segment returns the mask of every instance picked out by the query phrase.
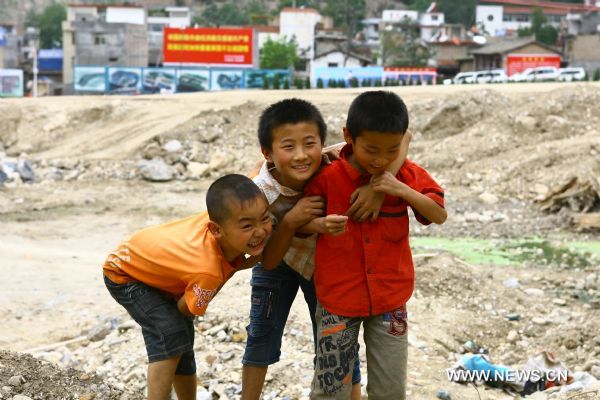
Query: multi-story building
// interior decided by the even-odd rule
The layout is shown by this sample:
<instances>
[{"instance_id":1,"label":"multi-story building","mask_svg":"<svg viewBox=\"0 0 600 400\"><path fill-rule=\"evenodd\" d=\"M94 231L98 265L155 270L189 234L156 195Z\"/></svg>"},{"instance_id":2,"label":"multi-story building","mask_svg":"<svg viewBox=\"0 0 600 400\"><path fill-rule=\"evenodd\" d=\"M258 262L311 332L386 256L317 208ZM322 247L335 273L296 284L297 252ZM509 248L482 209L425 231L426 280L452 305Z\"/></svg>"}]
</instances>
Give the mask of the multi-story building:
<instances>
[{"instance_id":1,"label":"multi-story building","mask_svg":"<svg viewBox=\"0 0 600 400\"><path fill-rule=\"evenodd\" d=\"M476 22L478 27L483 28L484 32L491 36L516 36L518 30L522 28L527 28L531 27L531 16L536 9L540 9L546 18L548 23L559 29L565 26L570 21L582 20L587 14L600 11L600 1L593 2L588 1L584 4L552 2L548 1L526 0L480 0L479 4L476 8Z\"/></svg>"},{"instance_id":2,"label":"multi-story building","mask_svg":"<svg viewBox=\"0 0 600 400\"><path fill-rule=\"evenodd\" d=\"M73 66L78 65L110 65L128 67L146 67L148 63L148 43L146 23L146 12L144 6L128 5L69 5L67 9L67 20L63 22L63 81L66 89L73 81Z\"/></svg>"}]
</instances>

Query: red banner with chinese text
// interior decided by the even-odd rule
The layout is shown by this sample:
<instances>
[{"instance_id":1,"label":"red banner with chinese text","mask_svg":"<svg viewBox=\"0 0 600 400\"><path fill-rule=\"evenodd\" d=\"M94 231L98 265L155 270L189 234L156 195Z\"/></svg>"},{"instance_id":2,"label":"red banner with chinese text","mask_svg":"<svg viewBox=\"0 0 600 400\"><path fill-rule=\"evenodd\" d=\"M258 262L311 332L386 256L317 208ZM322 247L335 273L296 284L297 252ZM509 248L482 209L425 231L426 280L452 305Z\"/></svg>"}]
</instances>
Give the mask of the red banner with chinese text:
<instances>
[{"instance_id":1,"label":"red banner with chinese text","mask_svg":"<svg viewBox=\"0 0 600 400\"><path fill-rule=\"evenodd\" d=\"M188 28L184 29L174 28L164 28L163 63L168 64L178 63L193 64L205 64L229 66L244 66L251 67L253 63L253 30L241 28Z\"/></svg>"},{"instance_id":2,"label":"red banner with chinese text","mask_svg":"<svg viewBox=\"0 0 600 400\"><path fill-rule=\"evenodd\" d=\"M524 71L525 69L530 68L542 67L547 66L559 68L561 60L560 55L554 54L508 54L506 63L507 67L507 75L510 76Z\"/></svg>"}]
</instances>

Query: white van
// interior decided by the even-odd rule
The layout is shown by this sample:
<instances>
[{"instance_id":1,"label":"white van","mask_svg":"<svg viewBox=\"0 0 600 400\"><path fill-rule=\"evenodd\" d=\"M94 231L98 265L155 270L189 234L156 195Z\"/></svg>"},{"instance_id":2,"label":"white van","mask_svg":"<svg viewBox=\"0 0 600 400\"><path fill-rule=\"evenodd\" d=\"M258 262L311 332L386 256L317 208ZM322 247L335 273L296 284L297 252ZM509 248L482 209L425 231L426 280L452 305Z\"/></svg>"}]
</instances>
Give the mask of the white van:
<instances>
[{"instance_id":1,"label":"white van","mask_svg":"<svg viewBox=\"0 0 600 400\"><path fill-rule=\"evenodd\" d=\"M478 83L505 83L508 79L506 73L501 69L497 69L499 70L479 71L478 70L475 80Z\"/></svg>"}]
</instances>

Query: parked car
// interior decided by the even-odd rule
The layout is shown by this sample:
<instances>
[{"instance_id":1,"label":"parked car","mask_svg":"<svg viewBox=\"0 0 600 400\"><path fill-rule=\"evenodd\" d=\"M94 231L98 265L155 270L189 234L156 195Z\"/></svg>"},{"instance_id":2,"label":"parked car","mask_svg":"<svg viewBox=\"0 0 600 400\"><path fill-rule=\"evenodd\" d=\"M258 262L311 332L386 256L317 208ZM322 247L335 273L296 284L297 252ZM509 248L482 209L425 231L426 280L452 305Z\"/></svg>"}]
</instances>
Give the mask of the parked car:
<instances>
[{"instance_id":1,"label":"parked car","mask_svg":"<svg viewBox=\"0 0 600 400\"><path fill-rule=\"evenodd\" d=\"M475 83L505 83L508 79L505 72L501 68L496 70L482 71L477 71L475 77Z\"/></svg>"},{"instance_id":2,"label":"parked car","mask_svg":"<svg viewBox=\"0 0 600 400\"><path fill-rule=\"evenodd\" d=\"M586 76L585 70L581 67L568 67L559 69L559 74L558 81L580 81L585 80Z\"/></svg>"},{"instance_id":3,"label":"parked car","mask_svg":"<svg viewBox=\"0 0 600 400\"><path fill-rule=\"evenodd\" d=\"M454 84L465 84L474 83L474 79L476 73L472 71L473 72L461 72L456 75L452 80L453 85Z\"/></svg>"},{"instance_id":4,"label":"parked car","mask_svg":"<svg viewBox=\"0 0 600 400\"><path fill-rule=\"evenodd\" d=\"M514 82L532 82L549 81L553 81L558 80L559 74L558 68L545 66L543 67L529 68L518 74L512 75L509 79L509 81Z\"/></svg>"}]
</instances>

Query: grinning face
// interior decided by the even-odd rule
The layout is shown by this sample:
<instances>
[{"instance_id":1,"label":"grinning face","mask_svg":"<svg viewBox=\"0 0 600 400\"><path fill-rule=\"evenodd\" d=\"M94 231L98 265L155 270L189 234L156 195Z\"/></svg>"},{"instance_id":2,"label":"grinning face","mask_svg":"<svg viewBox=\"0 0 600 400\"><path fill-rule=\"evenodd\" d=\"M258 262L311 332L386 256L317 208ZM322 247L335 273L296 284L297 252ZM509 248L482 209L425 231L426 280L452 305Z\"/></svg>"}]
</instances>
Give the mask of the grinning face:
<instances>
[{"instance_id":1,"label":"grinning face","mask_svg":"<svg viewBox=\"0 0 600 400\"><path fill-rule=\"evenodd\" d=\"M363 173L374 175L384 172L391 162L393 162L399 155L403 134L372 131L363 131L354 141L345 127L344 128L344 136L346 143L351 144L353 148L353 154L349 160L350 164Z\"/></svg>"},{"instance_id":2,"label":"grinning face","mask_svg":"<svg viewBox=\"0 0 600 400\"><path fill-rule=\"evenodd\" d=\"M210 230L219 242L226 258L230 262L244 253L253 256L257 256L261 254L265 246L267 240L272 230L272 221L267 202L264 196L258 196L256 199L242 203L232 199L224 205L228 207L230 216L225 221L218 223L211 221Z\"/></svg>"},{"instance_id":3,"label":"grinning face","mask_svg":"<svg viewBox=\"0 0 600 400\"><path fill-rule=\"evenodd\" d=\"M321 157L322 143L320 138L318 125L313 122L301 122L280 125L273 130L273 139L271 149L261 149L267 161L274 163L276 170L273 174L279 183L298 191L302 191L308 180L318 171L321 161Z\"/></svg>"}]
</instances>

